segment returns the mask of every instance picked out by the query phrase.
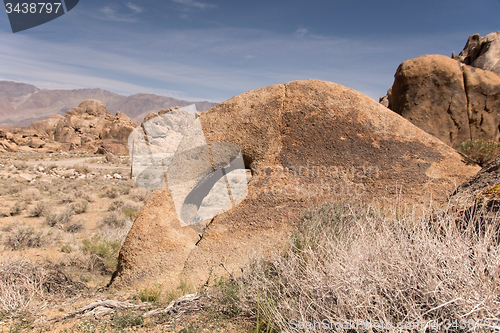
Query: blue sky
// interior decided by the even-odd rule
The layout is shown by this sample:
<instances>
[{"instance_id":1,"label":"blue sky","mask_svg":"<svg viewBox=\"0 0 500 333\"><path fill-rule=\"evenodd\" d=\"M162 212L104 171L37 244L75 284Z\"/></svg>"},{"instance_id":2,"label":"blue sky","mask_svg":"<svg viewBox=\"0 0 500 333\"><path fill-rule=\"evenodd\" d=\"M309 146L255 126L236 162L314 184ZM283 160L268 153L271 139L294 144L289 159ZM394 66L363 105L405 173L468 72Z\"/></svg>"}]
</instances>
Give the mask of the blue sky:
<instances>
[{"instance_id":1,"label":"blue sky","mask_svg":"<svg viewBox=\"0 0 500 333\"><path fill-rule=\"evenodd\" d=\"M64 16L34 28L13 35L5 12L0 13L0 79L30 83L42 88L56 89L99 88L126 95L138 93L152 93L184 99L219 102L249 90L299 79L318 79L338 83L360 91L377 100L392 85L394 72L402 61L425 54L443 54L448 56L461 51L469 35L476 33L483 35L500 29L500 0L369 1L299 0L236 1L208 0L129 0L117 1L80 0L79 4Z\"/></svg>"}]
</instances>

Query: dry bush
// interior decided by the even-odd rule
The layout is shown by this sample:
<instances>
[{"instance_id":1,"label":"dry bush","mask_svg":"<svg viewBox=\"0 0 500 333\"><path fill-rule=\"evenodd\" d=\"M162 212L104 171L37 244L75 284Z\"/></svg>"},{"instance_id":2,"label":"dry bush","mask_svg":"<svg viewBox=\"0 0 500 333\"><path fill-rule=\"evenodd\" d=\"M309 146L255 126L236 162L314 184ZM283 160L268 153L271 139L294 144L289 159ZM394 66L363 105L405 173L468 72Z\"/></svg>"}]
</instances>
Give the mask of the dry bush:
<instances>
[{"instance_id":1,"label":"dry bush","mask_svg":"<svg viewBox=\"0 0 500 333\"><path fill-rule=\"evenodd\" d=\"M28 227L24 228L23 227L13 230L4 243L6 247L10 248L13 250L20 250L24 248L38 248L42 246L46 240L46 236L43 236L41 232L35 232L34 227Z\"/></svg>"},{"instance_id":2,"label":"dry bush","mask_svg":"<svg viewBox=\"0 0 500 333\"><path fill-rule=\"evenodd\" d=\"M120 199L116 200L113 200L109 206L108 207L108 211L116 211L121 209L124 204L125 203L121 200Z\"/></svg>"},{"instance_id":3,"label":"dry bush","mask_svg":"<svg viewBox=\"0 0 500 333\"><path fill-rule=\"evenodd\" d=\"M143 203L138 203L131 201L126 201L123 206L122 208L124 215L133 221L136 219L139 212L143 206Z\"/></svg>"},{"instance_id":4,"label":"dry bush","mask_svg":"<svg viewBox=\"0 0 500 333\"><path fill-rule=\"evenodd\" d=\"M29 216L32 217L40 217L44 215L44 214L48 209L47 204L43 202L38 202L36 205L29 210Z\"/></svg>"},{"instance_id":5,"label":"dry bush","mask_svg":"<svg viewBox=\"0 0 500 333\"><path fill-rule=\"evenodd\" d=\"M75 194L76 194L77 197L87 201L90 203L95 202L97 199L97 197L94 192L94 188L90 186L86 185L85 185L80 188L77 189Z\"/></svg>"},{"instance_id":6,"label":"dry bush","mask_svg":"<svg viewBox=\"0 0 500 333\"><path fill-rule=\"evenodd\" d=\"M26 208L25 204L19 203L21 202L16 202L10 209L10 214L11 216L15 216L21 214L22 211Z\"/></svg>"},{"instance_id":7,"label":"dry bush","mask_svg":"<svg viewBox=\"0 0 500 333\"><path fill-rule=\"evenodd\" d=\"M115 199L116 198L120 195L117 189L113 187L105 187L102 192L101 197L107 197L111 199Z\"/></svg>"},{"instance_id":8,"label":"dry bush","mask_svg":"<svg viewBox=\"0 0 500 333\"><path fill-rule=\"evenodd\" d=\"M475 232L459 230L456 225L457 218L449 214L436 215L432 218L415 219L408 215L396 219L385 216L372 207L359 204L339 203L326 205L306 211L297 224L288 251L272 260L255 262L238 284L239 302L238 307L255 315L259 310L261 318L267 318L278 331L292 331L290 321L318 323L328 319L332 322L359 321L384 323L413 322L427 323L433 320L463 320L492 318L498 322L500 318L500 299L498 290L500 283L499 256L499 244L494 241L494 232L486 232L479 237ZM491 231L496 231L497 226L491 226Z\"/></svg>"},{"instance_id":9,"label":"dry bush","mask_svg":"<svg viewBox=\"0 0 500 333\"><path fill-rule=\"evenodd\" d=\"M89 202L86 200L80 200L79 202L75 203L71 206L71 208L75 214L81 214L86 212Z\"/></svg>"},{"instance_id":10,"label":"dry bush","mask_svg":"<svg viewBox=\"0 0 500 333\"><path fill-rule=\"evenodd\" d=\"M86 288L84 284L74 281L64 273L60 267L49 264L43 266L27 261L20 260L16 261L5 261L0 264L0 307L2 311L11 312L11 313L26 310L34 300L45 300L51 297L59 298L63 297L74 296Z\"/></svg>"},{"instance_id":11,"label":"dry bush","mask_svg":"<svg viewBox=\"0 0 500 333\"><path fill-rule=\"evenodd\" d=\"M38 200L40 196L40 192L38 189L34 188L28 188L23 190L22 190L20 194L21 198L25 203L30 204L32 201L37 200Z\"/></svg>"},{"instance_id":12,"label":"dry bush","mask_svg":"<svg viewBox=\"0 0 500 333\"><path fill-rule=\"evenodd\" d=\"M151 194L151 191L144 188L136 187L138 188L134 188L130 189L130 194L129 192L130 197L137 201L146 202Z\"/></svg>"},{"instance_id":13,"label":"dry bush","mask_svg":"<svg viewBox=\"0 0 500 333\"><path fill-rule=\"evenodd\" d=\"M85 165L74 165L73 168L75 171L81 174L87 174L92 172L92 170L89 166Z\"/></svg>"},{"instance_id":14,"label":"dry bush","mask_svg":"<svg viewBox=\"0 0 500 333\"><path fill-rule=\"evenodd\" d=\"M111 212L106 214L105 214L101 222L104 225L110 227L116 228L116 227L120 228L124 226L125 224L125 220L121 214L116 212Z\"/></svg>"},{"instance_id":15,"label":"dry bush","mask_svg":"<svg viewBox=\"0 0 500 333\"><path fill-rule=\"evenodd\" d=\"M62 194L61 192L60 194L61 198L59 202L61 204L71 203L75 201L76 201L76 197L75 193L72 193L68 194L66 189L61 189Z\"/></svg>"},{"instance_id":16,"label":"dry bush","mask_svg":"<svg viewBox=\"0 0 500 333\"><path fill-rule=\"evenodd\" d=\"M75 222L70 222L65 228L64 230L67 232L72 233L76 233L82 230L83 229L83 225L82 223L78 221L73 221Z\"/></svg>"},{"instance_id":17,"label":"dry bush","mask_svg":"<svg viewBox=\"0 0 500 333\"><path fill-rule=\"evenodd\" d=\"M68 206L63 209L63 211L58 214L52 213L46 213L45 216L45 223L50 226L53 227L59 224L60 225L68 223L73 215L75 214L73 207L69 206Z\"/></svg>"}]
</instances>

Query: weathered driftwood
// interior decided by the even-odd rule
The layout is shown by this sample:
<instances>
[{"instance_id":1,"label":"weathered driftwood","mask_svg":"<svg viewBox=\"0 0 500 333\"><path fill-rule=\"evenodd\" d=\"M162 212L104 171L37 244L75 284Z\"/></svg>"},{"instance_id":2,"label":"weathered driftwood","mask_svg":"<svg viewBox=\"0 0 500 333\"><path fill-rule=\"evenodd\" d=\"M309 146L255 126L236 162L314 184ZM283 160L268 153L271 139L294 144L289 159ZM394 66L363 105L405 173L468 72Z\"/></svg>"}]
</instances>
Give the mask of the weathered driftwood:
<instances>
[{"instance_id":1,"label":"weathered driftwood","mask_svg":"<svg viewBox=\"0 0 500 333\"><path fill-rule=\"evenodd\" d=\"M145 302L137 305L130 303L111 300L99 300L77 309L73 310L62 316L59 316L48 319L48 321L58 321L73 317L85 317L92 316L97 320L98 320L107 315L113 314L116 309L120 310L124 309L128 309L136 311L143 311L152 307L152 304ZM144 318L165 313L169 314L174 313L181 313L189 311L195 311L201 309L199 305L191 302L198 300L200 296L198 293L185 295L176 300L171 302L166 308L160 308L146 312L142 315Z\"/></svg>"},{"instance_id":2,"label":"weathered driftwood","mask_svg":"<svg viewBox=\"0 0 500 333\"><path fill-rule=\"evenodd\" d=\"M176 300L171 302L166 308L162 308L153 310L147 312L142 315L144 318L157 315L164 314L169 314L183 312L191 311L195 311L201 308L195 304L189 304L192 302L200 298L199 294L195 293L193 294L185 295Z\"/></svg>"}]
</instances>

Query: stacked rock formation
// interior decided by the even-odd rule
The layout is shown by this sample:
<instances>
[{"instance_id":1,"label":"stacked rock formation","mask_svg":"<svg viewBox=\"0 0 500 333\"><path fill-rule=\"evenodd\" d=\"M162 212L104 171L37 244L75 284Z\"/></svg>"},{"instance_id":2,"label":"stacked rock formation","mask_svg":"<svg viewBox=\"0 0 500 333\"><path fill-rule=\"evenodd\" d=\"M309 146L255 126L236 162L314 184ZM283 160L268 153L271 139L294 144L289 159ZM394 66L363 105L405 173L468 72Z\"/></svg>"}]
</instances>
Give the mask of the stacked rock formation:
<instances>
[{"instance_id":1,"label":"stacked rock formation","mask_svg":"<svg viewBox=\"0 0 500 333\"><path fill-rule=\"evenodd\" d=\"M481 38L478 34L470 37L464 50L453 59L440 55L427 55L405 61L396 70L394 83L389 94L379 101L407 119L418 127L435 136L454 148L458 150L463 142L469 140L500 141L500 77L498 76L500 67L500 33L494 33Z\"/></svg>"},{"instance_id":2,"label":"stacked rock formation","mask_svg":"<svg viewBox=\"0 0 500 333\"><path fill-rule=\"evenodd\" d=\"M168 189L155 191L136 219L120 251L118 269L112 281L114 287L134 286L152 283L163 283L163 287L175 287L181 279L195 285L204 284L212 277L226 274L225 269L236 275L253 255L267 255L283 247L291 229L290 222L298 218L303 209L325 201L341 199L392 202L398 194L403 202L417 204L432 194L435 202L444 202L455 186L476 173L480 167L465 164L460 155L444 143L363 94L334 83L312 80L275 85L244 93L219 104L200 116L206 142L230 142L240 146L246 167L253 173L248 185L248 197L236 207L210 220L201 236L191 227L181 227Z\"/></svg>"},{"instance_id":3,"label":"stacked rock formation","mask_svg":"<svg viewBox=\"0 0 500 333\"><path fill-rule=\"evenodd\" d=\"M475 34L469 37L465 47L458 56L452 57L467 65L486 70L492 71L498 75L500 75L500 32L494 32L482 37L478 34Z\"/></svg>"},{"instance_id":4,"label":"stacked rock formation","mask_svg":"<svg viewBox=\"0 0 500 333\"><path fill-rule=\"evenodd\" d=\"M95 100L86 100L75 109L67 111L64 116L56 115L44 120L33 122L27 130L18 130L16 134L8 133L1 134L0 147L7 151L16 151L20 149L25 151L52 152L75 150L87 151L94 153L101 153L124 154L128 153L128 137L131 131L139 125L124 114L118 111L114 116L110 114L102 102Z\"/></svg>"}]
</instances>

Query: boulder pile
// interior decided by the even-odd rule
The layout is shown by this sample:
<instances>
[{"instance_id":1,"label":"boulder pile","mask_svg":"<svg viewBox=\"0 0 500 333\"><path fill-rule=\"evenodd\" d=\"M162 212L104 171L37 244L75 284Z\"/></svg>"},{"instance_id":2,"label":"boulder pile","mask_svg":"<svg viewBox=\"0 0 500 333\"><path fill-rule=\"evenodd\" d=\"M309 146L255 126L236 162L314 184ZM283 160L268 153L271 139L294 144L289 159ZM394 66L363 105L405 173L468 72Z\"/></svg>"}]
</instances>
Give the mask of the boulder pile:
<instances>
[{"instance_id":1,"label":"boulder pile","mask_svg":"<svg viewBox=\"0 0 500 333\"><path fill-rule=\"evenodd\" d=\"M106 154L123 154L128 153L128 137L131 131L139 125L124 114L118 111L114 116L110 114L102 102L95 100L86 100L77 107L66 112L64 116L56 115L44 120L34 122L25 130L18 130L14 133L6 131L0 131L0 152L34 151L39 152L54 152L75 150Z\"/></svg>"}]
</instances>

